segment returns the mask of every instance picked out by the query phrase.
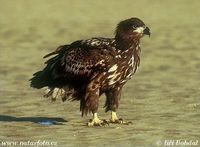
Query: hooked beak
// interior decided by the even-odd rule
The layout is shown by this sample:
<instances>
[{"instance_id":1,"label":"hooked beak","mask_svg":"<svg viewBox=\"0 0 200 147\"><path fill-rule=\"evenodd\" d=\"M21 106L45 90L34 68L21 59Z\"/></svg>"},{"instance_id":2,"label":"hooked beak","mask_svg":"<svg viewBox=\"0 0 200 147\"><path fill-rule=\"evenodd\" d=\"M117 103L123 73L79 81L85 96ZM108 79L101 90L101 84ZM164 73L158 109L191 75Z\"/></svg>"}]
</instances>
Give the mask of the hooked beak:
<instances>
[{"instance_id":1,"label":"hooked beak","mask_svg":"<svg viewBox=\"0 0 200 147\"><path fill-rule=\"evenodd\" d=\"M143 30L143 34L148 35L150 38L151 33L149 28L147 27Z\"/></svg>"}]
</instances>

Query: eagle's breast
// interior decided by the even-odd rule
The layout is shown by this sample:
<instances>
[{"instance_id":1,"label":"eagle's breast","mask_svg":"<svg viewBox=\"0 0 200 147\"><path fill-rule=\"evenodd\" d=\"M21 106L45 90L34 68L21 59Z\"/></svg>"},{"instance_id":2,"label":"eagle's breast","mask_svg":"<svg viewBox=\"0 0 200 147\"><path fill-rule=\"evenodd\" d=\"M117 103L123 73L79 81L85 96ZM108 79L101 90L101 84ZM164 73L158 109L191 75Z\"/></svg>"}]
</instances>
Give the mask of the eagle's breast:
<instances>
[{"instance_id":1,"label":"eagle's breast","mask_svg":"<svg viewBox=\"0 0 200 147\"><path fill-rule=\"evenodd\" d=\"M117 55L115 56L116 58L116 62L110 66L110 67L105 75L107 77L105 77L108 86L115 86L113 85L118 84L120 85L126 83L130 78L131 80L132 76L135 72L138 66L137 61L137 59L135 59L134 50L128 49L130 50L121 51L117 51ZM140 47L138 46L137 46L136 49Z\"/></svg>"}]
</instances>

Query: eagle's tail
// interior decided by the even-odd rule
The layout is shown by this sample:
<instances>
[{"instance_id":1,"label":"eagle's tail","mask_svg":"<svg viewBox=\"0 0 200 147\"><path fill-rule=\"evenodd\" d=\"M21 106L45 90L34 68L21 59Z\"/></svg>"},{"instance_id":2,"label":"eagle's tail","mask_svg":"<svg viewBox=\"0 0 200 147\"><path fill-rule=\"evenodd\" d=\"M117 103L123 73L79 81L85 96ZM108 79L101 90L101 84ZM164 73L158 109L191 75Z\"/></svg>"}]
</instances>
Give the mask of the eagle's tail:
<instances>
[{"instance_id":1,"label":"eagle's tail","mask_svg":"<svg viewBox=\"0 0 200 147\"><path fill-rule=\"evenodd\" d=\"M39 71L33 74L33 78L30 79L31 83L30 85L31 87L39 89L45 87L49 85L50 79L49 75L48 75L46 70L42 70L44 71Z\"/></svg>"},{"instance_id":2,"label":"eagle's tail","mask_svg":"<svg viewBox=\"0 0 200 147\"><path fill-rule=\"evenodd\" d=\"M44 56L44 58L50 57L53 56L53 57L49 59L45 62L46 66L44 69L33 74L33 78L30 79L31 84L30 85L31 87L39 89L45 87L47 87L47 91L46 89L44 97L48 97L52 100L56 100L58 98L62 98L63 101L68 100L80 100L82 95L81 95L83 90L82 90L79 85L78 87L71 85L68 82L64 81L63 76L60 72L62 64L62 59L65 52L69 47L69 45L63 45L59 47L55 50L55 51Z\"/></svg>"},{"instance_id":3,"label":"eagle's tail","mask_svg":"<svg viewBox=\"0 0 200 147\"><path fill-rule=\"evenodd\" d=\"M45 68L44 69L33 74L33 76L30 80L31 83L30 84L31 87L39 89L45 87L50 87L55 86L56 83L55 78L55 77L59 75L57 74L55 69L56 67L57 62L59 61L59 57L57 56L56 56L52 58L47 61L46 64L47 64Z\"/></svg>"},{"instance_id":4,"label":"eagle's tail","mask_svg":"<svg viewBox=\"0 0 200 147\"><path fill-rule=\"evenodd\" d=\"M59 65L60 67L60 63L59 63L66 49L68 49L69 45L61 45L63 46L59 46L55 51L44 56L44 58L51 57L49 56L54 56L45 62L46 66L42 71L39 71L33 74L33 78L30 79L31 83L31 87L39 89L47 86L48 87L52 87L56 85L58 81L59 80L55 80L59 75L60 74L56 72L56 67L57 69Z\"/></svg>"}]
</instances>

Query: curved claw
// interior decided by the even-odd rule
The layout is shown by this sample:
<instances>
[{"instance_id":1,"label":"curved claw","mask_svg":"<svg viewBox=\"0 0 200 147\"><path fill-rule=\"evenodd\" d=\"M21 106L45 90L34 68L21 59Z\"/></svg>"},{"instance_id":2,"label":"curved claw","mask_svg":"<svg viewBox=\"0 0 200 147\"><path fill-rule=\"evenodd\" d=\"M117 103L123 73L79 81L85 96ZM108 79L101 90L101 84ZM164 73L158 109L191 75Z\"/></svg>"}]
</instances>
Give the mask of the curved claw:
<instances>
[{"instance_id":1,"label":"curved claw","mask_svg":"<svg viewBox=\"0 0 200 147\"><path fill-rule=\"evenodd\" d=\"M109 122L105 120L98 120L98 121L90 119L88 123L87 122L87 126L91 127L94 126L104 126L109 125Z\"/></svg>"},{"instance_id":2,"label":"curved claw","mask_svg":"<svg viewBox=\"0 0 200 147\"><path fill-rule=\"evenodd\" d=\"M119 124L123 124L128 125L133 123L130 121L127 122L125 121L121 118L114 120L110 120L110 123Z\"/></svg>"},{"instance_id":3,"label":"curved claw","mask_svg":"<svg viewBox=\"0 0 200 147\"><path fill-rule=\"evenodd\" d=\"M109 121L108 121L104 119L103 122L105 125L109 125Z\"/></svg>"}]
</instances>

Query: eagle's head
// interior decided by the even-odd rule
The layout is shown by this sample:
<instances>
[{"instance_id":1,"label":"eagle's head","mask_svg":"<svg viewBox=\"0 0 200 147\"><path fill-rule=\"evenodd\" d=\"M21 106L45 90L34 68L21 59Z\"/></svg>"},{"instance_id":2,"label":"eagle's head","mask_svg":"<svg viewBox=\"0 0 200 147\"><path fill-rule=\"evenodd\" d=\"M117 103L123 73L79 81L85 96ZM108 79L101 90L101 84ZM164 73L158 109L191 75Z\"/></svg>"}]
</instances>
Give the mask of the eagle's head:
<instances>
[{"instance_id":1,"label":"eagle's head","mask_svg":"<svg viewBox=\"0 0 200 147\"><path fill-rule=\"evenodd\" d=\"M150 34L150 29L145 25L143 21L138 18L131 18L129 19L128 19L121 21L118 25L116 29L116 38L120 40L129 41L136 39L139 39L145 35L146 35L150 36L151 32Z\"/></svg>"}]
</instances>

